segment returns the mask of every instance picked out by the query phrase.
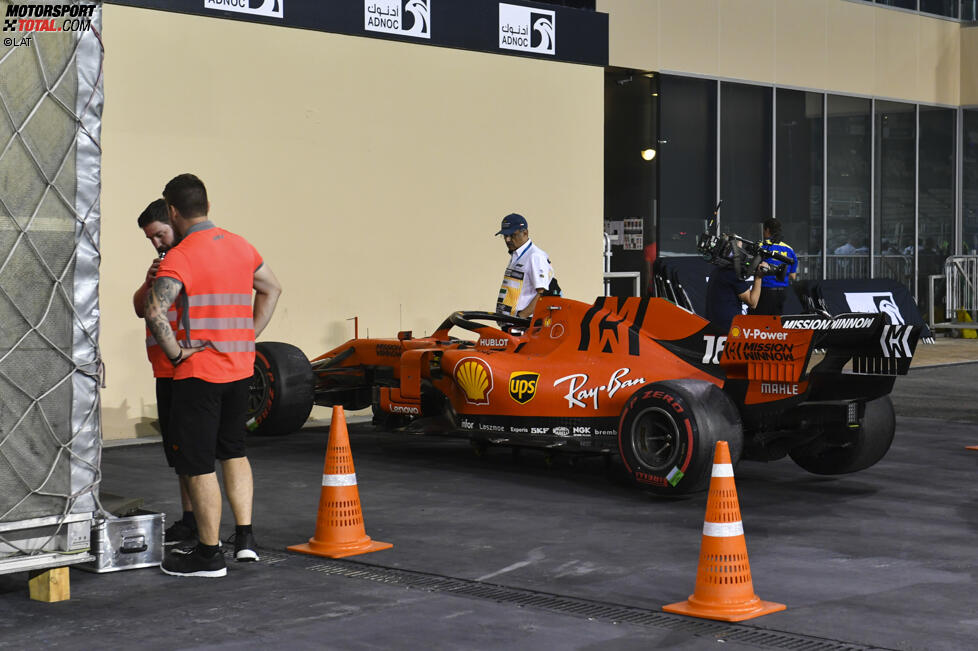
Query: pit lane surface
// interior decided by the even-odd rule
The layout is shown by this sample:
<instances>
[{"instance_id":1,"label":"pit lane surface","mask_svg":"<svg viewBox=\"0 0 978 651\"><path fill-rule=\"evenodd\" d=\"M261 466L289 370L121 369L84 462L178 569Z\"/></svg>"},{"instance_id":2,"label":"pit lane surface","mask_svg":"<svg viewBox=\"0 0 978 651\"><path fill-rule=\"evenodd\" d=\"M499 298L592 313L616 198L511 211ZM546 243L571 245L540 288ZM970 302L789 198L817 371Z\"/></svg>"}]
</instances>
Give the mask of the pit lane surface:
<instances>
[{"instance_id":1,"label":"pit lane surface","mask_svg":"<svg viewBox=\"0 0 978 651\"><path fill-rule=\"evenodd\" d=\"M870 470L844 477L813 477L789 461L739 464L736 476L755 588L761 598L788 604L788 610L734 626L659 614L660 605L685 599L693 589L706 495L662 500L608 479L599 459L575 468L560 458L549 468L540 454L526 453L516 462L507 449L492 449L486 457L475 457L465 441L417 435L378 433L367 423L351 424L351 439L368 535L395 544L395 549L339 561L289 554L284 547L306 540L314 530L326 430L316 426L285 438L250 441L256 480L256 534L265 559L255 565L230 564L228 578L215 580L166 577L153 568L98 576L71 569L72 600L53 605L28 601L25 574L0 575L0 647L90 648L96 642L108 647L176 648L505 649L704 649L789 648L972 649L978 630L978 507L975 503L978 454L963 448L978 441L974 388L978 364L914 369L896 384L897 436L889 454ZM144 498L148 509L178 513L174 481L156 444L105 449L103 491ZM223 535L232 531L226 507Z\"/></svg>"}]
</instances>

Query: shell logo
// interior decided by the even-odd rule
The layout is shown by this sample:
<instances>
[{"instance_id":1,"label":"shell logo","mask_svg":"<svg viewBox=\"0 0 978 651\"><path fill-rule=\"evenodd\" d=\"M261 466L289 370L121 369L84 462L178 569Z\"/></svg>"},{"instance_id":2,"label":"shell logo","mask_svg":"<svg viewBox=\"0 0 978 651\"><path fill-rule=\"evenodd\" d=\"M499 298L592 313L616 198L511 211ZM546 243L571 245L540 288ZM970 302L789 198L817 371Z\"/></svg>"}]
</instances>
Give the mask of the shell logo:
<instances>
[{"instance_id":1,"label":"shell logo","mask_svg":"<svg viewBox=\"0 0 978 651\"><path fill-rule=\"evenodd\" d=\"M489 395L493 387L492 370L484 360L474 357L467 357L459 361L456 365L453 373L455 381L465 394L467 402L478 405L484 405L489 404Z\"/></svg>"},{"instance_id":2,"label":"shell logo","mask_svg":"<svg viewBox=\"0 0 978 651\"><path fill-rule=\"evenodd\" d=\"M730 330L730 336L732 337L736 337L740 336L740 331L739 327L735 326Z\"/></svg>"}]
</instances>

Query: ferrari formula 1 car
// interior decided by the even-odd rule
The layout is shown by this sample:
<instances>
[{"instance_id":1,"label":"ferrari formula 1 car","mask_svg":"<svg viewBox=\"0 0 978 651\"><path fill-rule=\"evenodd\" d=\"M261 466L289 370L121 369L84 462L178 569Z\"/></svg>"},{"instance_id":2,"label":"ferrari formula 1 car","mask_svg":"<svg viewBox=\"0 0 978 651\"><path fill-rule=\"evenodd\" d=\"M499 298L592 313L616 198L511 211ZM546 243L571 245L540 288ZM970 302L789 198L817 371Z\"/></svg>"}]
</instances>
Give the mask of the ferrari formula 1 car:
<instances>
[{"instance_id":1,"label":"ferrari formula 1 car","mask_svg":"<svg viewBox=\"0 0 978 651\"><path fill-rule=\"evenodd\" d=\"M733 459L773 460L788 456L810 473L839 474L869 468L885 455L894 436L895 418L889 395L897 374L906 374L920 334L917 326L890 324L883 314L864 314L736 317L728 333L715 331L710 322L661 298L599 298L592 304L545 295L530 320L481 312L455 312L428 337L416 338L406 331L391 339L353 339L309 362L296 347L279 343L259 343L249 424L260 433L284 433L301 427L314 403L360 409L372 406L376 417L390 426L427 418L449 423L449 431L480 443L618 456L633 480L664 494L703 490L709 481L714 443L726 439ZM474 340L454 337L468 331Z\"/></svg>"}]
</instances>

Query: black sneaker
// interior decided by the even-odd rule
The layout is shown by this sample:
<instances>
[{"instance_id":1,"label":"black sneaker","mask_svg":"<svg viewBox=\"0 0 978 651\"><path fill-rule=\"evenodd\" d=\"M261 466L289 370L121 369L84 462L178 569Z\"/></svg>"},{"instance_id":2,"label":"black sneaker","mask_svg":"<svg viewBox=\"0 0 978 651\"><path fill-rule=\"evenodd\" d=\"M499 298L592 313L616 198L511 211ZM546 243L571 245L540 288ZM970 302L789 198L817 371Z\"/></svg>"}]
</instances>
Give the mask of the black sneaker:
<instances>
[{"instance_id":1,"label":"black sneaker","mask_svg":"<svg viewBox=\"0 0 978 651\"><path fill-rule=\"evenodd\" d=\"M164 531L164 545L169 546L191 541L196 545L198 533L196 527L188 525L182 520L179 520Z\"/></svg>"},{"instance_id":2,"label":"black sneaker","mask_svg":"<svg viewBox=\"0 0 978 651\"><path fill-rule=\"evenodd\" d=\"M253 533L250 532L240 536L236 533L231 536L227 542L234 544L234 555L237 562L254 562L259 560L259 556L257 552L257 545Z\"/></svg>"},{"instance_id":3,"label":"black sneaker","mask_svg":"<svg viewBox=\"0 0 978 651\"><path fill-rule=\"evenodd\" d=\"M181 555L190 553L195 549L199 542L195 536L193 539L182 541L169 546L167 551L173 554ZM222 543L219 541L218 546L222 548Z\"/></svg>"},{"instance_id":4,"label":"black sneaker","mask_svg":"<svg viewBox=\"0 0 978 651\"><path fill-rule=\"evenodd\" d=\"M190 553L182 554L167 554L160 566L162 571L167 574L177 576L189 576L211 578L225 577L227 573L227 566L222 554L218 553L210 558L205 558L196 546Z\"/></svg>"}]
</instances>

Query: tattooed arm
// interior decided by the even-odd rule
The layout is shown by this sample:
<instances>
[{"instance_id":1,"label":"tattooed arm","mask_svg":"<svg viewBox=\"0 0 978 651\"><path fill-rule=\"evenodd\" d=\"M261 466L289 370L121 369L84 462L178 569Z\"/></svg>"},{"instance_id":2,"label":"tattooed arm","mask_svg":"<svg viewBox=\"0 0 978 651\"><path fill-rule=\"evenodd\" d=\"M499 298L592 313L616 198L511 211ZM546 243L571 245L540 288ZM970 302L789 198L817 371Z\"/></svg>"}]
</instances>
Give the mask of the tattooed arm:
<instances>
[{"instance_id":1,"label":"tattooed arm","mask_svg":"<svg viewBox=\"0 0 978 651\"><path fill-rule=\"evenodd\" d=\"M168 277L157 277L147 295L144 312L147 326L166 355L175 365L202 349L202 347L182 348L178 344L167 317L167 312L178 296L183 286L178 280Z\"/></svg>"}]
</instances>

